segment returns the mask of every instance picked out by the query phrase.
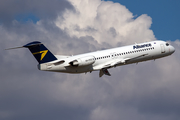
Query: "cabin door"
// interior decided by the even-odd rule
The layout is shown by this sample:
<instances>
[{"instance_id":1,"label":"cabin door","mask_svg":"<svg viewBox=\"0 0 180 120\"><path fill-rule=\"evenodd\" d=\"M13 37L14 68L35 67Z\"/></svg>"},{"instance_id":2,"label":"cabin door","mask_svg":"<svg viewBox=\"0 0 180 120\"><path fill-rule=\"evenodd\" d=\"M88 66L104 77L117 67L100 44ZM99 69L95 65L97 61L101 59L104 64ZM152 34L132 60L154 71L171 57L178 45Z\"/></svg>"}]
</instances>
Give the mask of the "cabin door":
<instances>
[{"instance_id":1,"label":"cabin door","mask_svg":"<svg viewBox=\"0 0 180 120\"><path fill-rule=\"evenodd\" d=\"M161 48L161 53L165 53L165 48L163 44L160 44Z\"/></svg>"}]
</instances>

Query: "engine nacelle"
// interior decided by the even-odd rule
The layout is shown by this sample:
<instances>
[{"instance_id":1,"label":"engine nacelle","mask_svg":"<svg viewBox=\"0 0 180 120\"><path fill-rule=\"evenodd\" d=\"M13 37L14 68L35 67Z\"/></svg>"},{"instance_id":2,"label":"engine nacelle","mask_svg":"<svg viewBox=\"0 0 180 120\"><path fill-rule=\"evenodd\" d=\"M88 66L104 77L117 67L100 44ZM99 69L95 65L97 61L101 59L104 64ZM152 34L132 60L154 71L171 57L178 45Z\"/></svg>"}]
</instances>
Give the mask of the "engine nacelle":
<instances>
[{"instance_id":1,"label":"engine nacelle","mask_svg":"<svg viewBox=\"0 0 180 120\"><path fill-rule=\"evenodd\" d=\"M79 58L69 63L71 66L85 66L93 64L95 61L95 57L93 56L89 56L85 57Z\"/></svg>"}]
</instances>

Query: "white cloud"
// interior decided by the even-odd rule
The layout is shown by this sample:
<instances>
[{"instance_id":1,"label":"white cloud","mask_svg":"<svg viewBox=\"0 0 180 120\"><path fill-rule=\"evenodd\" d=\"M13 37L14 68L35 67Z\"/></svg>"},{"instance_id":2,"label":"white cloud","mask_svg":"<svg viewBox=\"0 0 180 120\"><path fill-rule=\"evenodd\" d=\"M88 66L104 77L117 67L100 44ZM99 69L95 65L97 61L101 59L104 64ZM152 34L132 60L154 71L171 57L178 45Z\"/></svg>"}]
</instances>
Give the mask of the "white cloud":
<instances>
[{"instance_id":1,"label":"white cloud","mask_svg":"<svg viewBox=\"0 0 180 120\"><path fill-rule=\"evenodd\" d=\"M55 23L59 28L64 30L68 34L72 37L77 37L79 38L85 36L90 36L100 43L106 42L107 43L111 45L116 46L117 43L122 43L124 44L138 42L150 41L155 39L153 32L149 29L152 23L152 21L150 17L146 15L145 14L138 17L139 18L134 18L133 14L124 6L118 3L114 3L109 1L93 0L69 0L72 4L74 6L75 10L67 10L64 12L63 17L59 16Z\"/></svg>"}]
</instances>

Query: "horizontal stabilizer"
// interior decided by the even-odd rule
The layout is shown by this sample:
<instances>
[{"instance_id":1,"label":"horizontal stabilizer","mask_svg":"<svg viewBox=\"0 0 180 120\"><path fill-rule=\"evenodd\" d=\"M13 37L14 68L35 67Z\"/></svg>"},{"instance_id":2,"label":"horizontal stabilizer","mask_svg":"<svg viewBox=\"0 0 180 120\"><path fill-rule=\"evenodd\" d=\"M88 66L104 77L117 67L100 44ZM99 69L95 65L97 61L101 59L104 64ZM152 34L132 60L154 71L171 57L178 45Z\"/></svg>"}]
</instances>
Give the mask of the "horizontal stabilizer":
<instances>
[{"instance_id":1,"label":"horizontal stabilizer","mask_svg":"<svg viewBox=\"0 0 180 120\"><path fill-rule=\"evenodd\" d=\"M41 45L42 43L38 41L34 41L34 42L29 43L23 46L24 47L28 48L31 47Z\"/></svg>"},{"instance_id":2,"label":"horizontal stabilizer","mask_svg":"<svg viewBox=\"0 0 180 120\"><path fill-rule=\"evenodd\" d=\"M17 47L5 49L6 50L16 49L21 48L25 48L23 46L21 47Z\"/></svg>"},{"instance_id":3,"label":"horizontal stabilizer","mask_svg":"<svg viewBox=\"0 0 180 120\"><path fill-rule=\"evenodd\" d=\"M45 47L42 43L38 41L33 41L35 42L31 42L23 46L19 47L4 49L7 50L22 48L28 48L33 55L35 57L39 64L40 64L53 61L57 60L57 58ZM57 61L56 65L57 64L60 64L64 61Z\"/></svg>"},{"instance_id":4,"label":"horizontal stabilizer","mask_svg":"<svg viewBox=\"0 0 180 120\"><path fill-rule=\"evenodd\" d=\"M16 49L21 48L27 48L32 46L36 46L42 44L41 42L35 41L36 42L32 42L20 47L17 47L5 49L6 50Z\"/></svg>"}]
</instances>

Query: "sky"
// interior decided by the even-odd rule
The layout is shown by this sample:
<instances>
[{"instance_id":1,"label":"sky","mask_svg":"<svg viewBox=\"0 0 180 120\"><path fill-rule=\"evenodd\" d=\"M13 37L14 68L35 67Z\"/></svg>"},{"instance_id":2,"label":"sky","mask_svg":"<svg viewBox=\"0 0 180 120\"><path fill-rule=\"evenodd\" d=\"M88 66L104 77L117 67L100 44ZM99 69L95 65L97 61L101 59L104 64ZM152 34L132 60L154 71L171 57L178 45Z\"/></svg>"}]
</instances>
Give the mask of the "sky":
<instances>
[{"instance_id":1,"label":"sky","mask_svg":"<svg viewBox=\"0 0 180 120\"><path fill-rule=\"evenodd\" d=\"M180 17L179 13L180 9L179 4L180 6L180 1L178 0L172 0L174 1L166 0L135 0L137 1L131 0L112 0L115 2L121 3L121 4L126 6L133 14L138 16L142 14L146 14L152 18L152 23L151 28L154 32L155 35L157 39L162 40L173 40L173 41L180 37L179 33L180 29L180 25L179 20L180 22Z\"/></svg>"},{"instance_id":2,"label":"sky","mask_svg":"<svg viewBox=\"0 0 180 120\"><path fill-rule=\"evenodd\" d=\"M46 120L52 119L53 120L61 119L66 120L117 120L121 119L130 120L177 120L180 116L180 97L179 93L180 89L180 77L179 73L180 69L180 50L179 21L180 17L178 13L180 8L177 7L180 5L178 0L171 1L165 0L137 1L129 0L128 2L123 0L110 1L92 0L42 0L0 0L0 34L1 38L0 43L0 67L0 120L37 120L41 119ZM148 41L160 39L168 42L175 47L176 51L170 56L153 61L149 61L136 64L127 65L109 69L112 76L105 76L98 78L99 72L95 71L91 73L83 74L70 74L39 71L37 68L37 62L28 50L24 48L20 49L5 51L6 48L21 46L33 41L41 41L53 54L64 55L73 55L126 45Z\"/></svg>"}]
</instances>

